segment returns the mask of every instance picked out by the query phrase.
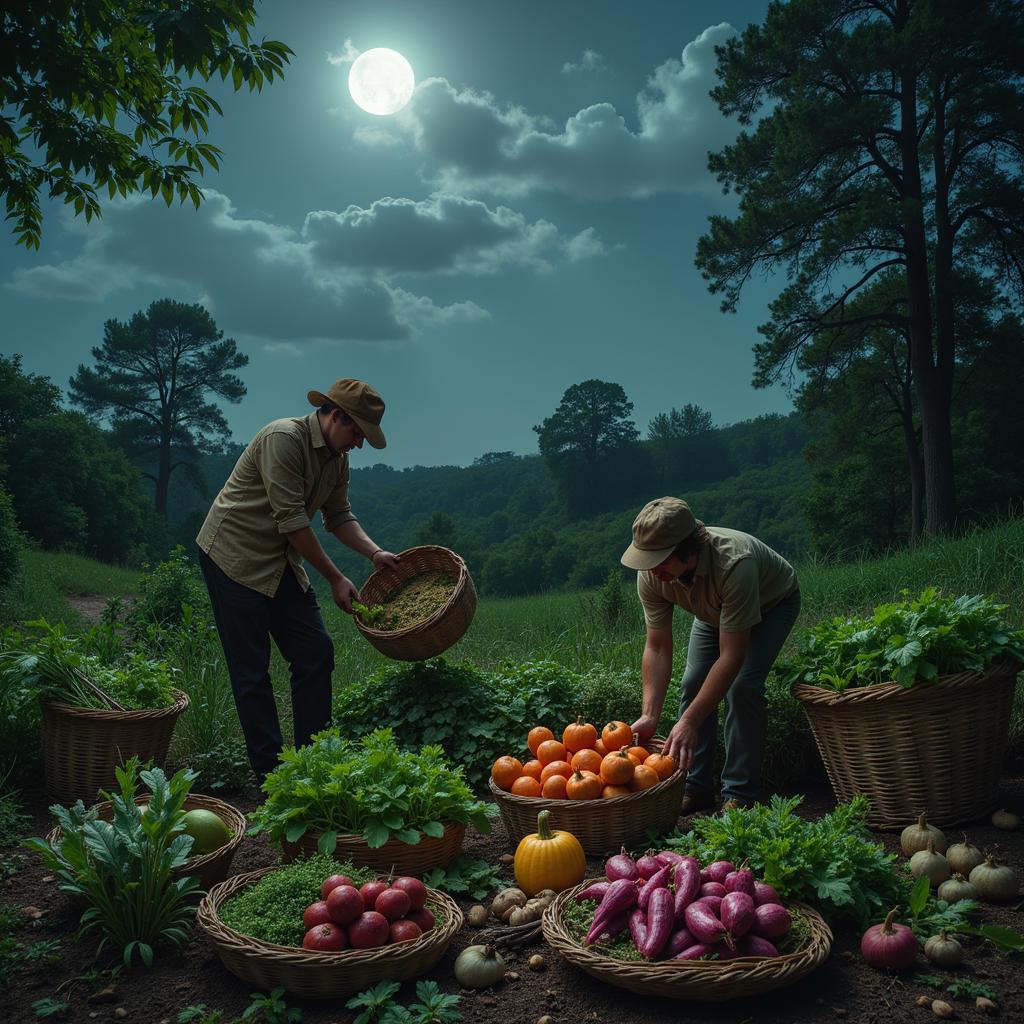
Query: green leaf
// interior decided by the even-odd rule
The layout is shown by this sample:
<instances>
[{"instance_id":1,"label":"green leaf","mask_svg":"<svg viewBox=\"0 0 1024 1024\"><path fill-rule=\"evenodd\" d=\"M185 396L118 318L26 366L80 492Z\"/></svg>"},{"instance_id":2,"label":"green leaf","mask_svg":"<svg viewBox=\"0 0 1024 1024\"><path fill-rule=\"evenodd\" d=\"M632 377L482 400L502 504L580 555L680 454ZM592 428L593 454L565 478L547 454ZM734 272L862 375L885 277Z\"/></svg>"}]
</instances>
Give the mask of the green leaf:
<instances>
[{"instance_id":1,"label":"green leaf","mask_svg":"<svg viewBox=\"0 0 1024 1024\"><path fill-rule=\"evenodd\" d=\"M442 823L435 821L427 821L422 827L422 831L428 836L434 838L441 838L444 834L444 827Z\"/></svg>"},{"instance_id":2,"label":"green leaf","mask_svg":"<svg viewBox=\"0 0 1024 1024\"><path fill-rule=\"evenodd\" d=\"M324 831L318 839L317 847L319 852L326 855L331 855L334 851L337 845L337 833L333 831Z\"/></svg>"},{"instance_id":3,"label":"green leaf","mask_svg":"<svg viewBox=\"0 0 1024 1024\"><path fill-rule=\"evenodd\" d=\"M1007 954L1017 952L1024 952L1024 936L1005 926L990 924L984 924L978 927L968 926L959 927L957 931L967 934L981 937L991 942L1000 953Z\"/></svg>"},{"instance_id":4,"label":"green leaf","mask_svg":"<svg viewBox=\"0 0 1024 1024\"><path fill-rule=\"evenodd\" d=\"M923 875L917 879L909 895L908 902L911 913L915 918L921 914L927 903L930 892L930 883L928 877Z\"/></svg>"}]
</instances>

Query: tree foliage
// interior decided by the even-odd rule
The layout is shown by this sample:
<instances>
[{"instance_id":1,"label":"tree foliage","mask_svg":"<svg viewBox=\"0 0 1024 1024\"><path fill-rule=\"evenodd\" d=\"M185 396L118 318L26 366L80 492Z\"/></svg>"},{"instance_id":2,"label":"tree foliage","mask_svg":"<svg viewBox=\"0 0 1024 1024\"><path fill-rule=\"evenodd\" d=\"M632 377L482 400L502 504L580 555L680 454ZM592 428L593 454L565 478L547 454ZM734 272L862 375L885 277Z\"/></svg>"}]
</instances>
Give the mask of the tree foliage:
<instances>
[{"instance_id":1,"label":"tree foliage","mask_svg":"<svg viewBox=\"0 0 1024 1024\"><path fill-rule=\"evenodd\" d=\"M153 302L145 312L136 312L128 322L106 321L102 346L92 348L95 369L80 365L70 384L70 398L91 415L110 416L114 433L128 454L145 460L156 469L144 474L154 482L156 510L165 516L171 475L180 467L194 467L199 452L216 450L231 439L224 412L208 398L212 395L231 402L239 402L247 390L233 371L248 364L248 356L238 352L234 339L225 339L207 309L166 299Z\"/></svg>"},{"instance_id":2,"label":"tree foliage","mask_svg":"<svg viewBox=\"0 0 1024 1024\"><path fill-rule=\"evenodd\" d=\"M244 85L256 91L280 77L293 52L281 41L251 39L255 18L255 0L211 0L185 4L168 0L57 0L42 4L24 1L5 4L0 24L0 188L18 243L38 249L42 228L41 192L60 199L88 220L101 213L100 192L105 189L109 198L147 192L170 205L175 197L199 206L203 195L195 180L208 166L218 170L221 150L205 141L211 115L223 113L220 106L198 82L231 78L236 92Z\"/></svg>"}]
</instances>

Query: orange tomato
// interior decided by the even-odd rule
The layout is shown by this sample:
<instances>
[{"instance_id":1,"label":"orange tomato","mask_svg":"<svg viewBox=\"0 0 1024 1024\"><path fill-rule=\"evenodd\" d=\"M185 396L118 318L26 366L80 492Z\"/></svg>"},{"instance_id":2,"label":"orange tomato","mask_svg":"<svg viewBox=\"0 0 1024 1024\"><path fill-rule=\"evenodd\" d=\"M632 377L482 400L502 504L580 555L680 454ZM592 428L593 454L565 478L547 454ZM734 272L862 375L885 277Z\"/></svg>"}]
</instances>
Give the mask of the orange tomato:
<instances>
[{"instance_id":1,"label":"orange tomato","mask_svg":"<svg viewBox=\"0 0 1024 1024\"><path fill-rule=\"evenodd\" d=\"M629 783L629 788L633 791L645 790L656 785L661 781L656 771L652 768L645 765L639 765L634 768L633 778Z\"/></svg>"},{"instance_id":2,"label":"orange tomato","mask_svg":"<svg viewBox=\"0 0 1024 1024\"><path fill-rule=\"evenodd\" d=\"M610 752L601 739L600 738L595 741L594 747L595 751L603 757Z\"/></svg>"},{"instance_id":3,"label":"orange tomato","mask_svg":"<svg viewBox=\"0 0 1024 1024\"><path fill-rule=\"evenodd\" d=\"M625 745L631 744L633 740L633 734L629 725L624 722L615 720L607 723L603 728L601 734L601 739L608 750L616 750Z\"/></svg>"},{"instance_id":4,"label":"orange tomato","mask_svg":"<svg viewBox=\"0 0 1024 1024\"><path fill-rule=\"evenodd\" d=\"M602 757L596 750L586 748L574 754L570 762L572 769L588 770L599 774Z\"/></svg>"},{"instance_id":5,"label":"orange tomato","mask_svg":"<svg viewBox=\"0 0 1024 1024\"><path fill-rule=\"evenodd\" d=\"M541 742L537 748L536 755L544 766L554 761L562 761L566 760L567 751L564 745L556 740L552 739Z\"/></svg>"},{"instance_id":6,"label":"orange tomato","mask_svg":"<svg viewBox=\"0 0 1024 1024\"><path fill-rule=\"evenodd\" d=\"M651 756L649 751L645 748L641 746L630 746L628 750L629 755L637 760L637 763L642 764L646 763L647 759Z\"/></svg>"},{"instance_id":7,"label":"orange tomato","mask_svg":"<svg viewBox=\"0 0 1024 1024\"><path fill-rule=\"evenodd\" d=\"M555 775L560 775L567 779L573 775L573 769L567 761L560 760L550 762L543 767L540 778L542 784Z\"/></svg>"},{"instance_id":8,"label":"orange tomato","mask_svg":"<svg viewBox=\"0 0 1024 1024\"><path fill-rule=\"evenodd\" d=\"M536 779L540 781L543 767L542 763L536 759L532 759L524 764L522 774Z\"/></svg>"},{"instance_id":9,"label":"orange tomato","mask_svg":"<svg viewBox=\"0 0 1024 1024\"><path fill-rule=\"evenodd\" d=\"M607 755L602 759L600 775L604 783L608 785L628 785L633 776L636 766L627 754L626 749L621 750Z\"/></svg>"},{"instance_id":10,"label":"orange tomato","mask_svg":"<svg viewBox=\"0 0 1024 1024\"><path fill-rule=\"evenodd\" d=\"M593 724L584 722L581 715L575 722L564 728L562 741L567 751L574 752L588 748L592 748L598 737L597 730Z\"/></svg>"},{"instance_id":11,"label":"orange tomato","mask_svg":"<svg viewBox=\"0 0 1024 1024\"><path fill-rule=\"evenodd\" d=\"M536 726L528 732L528 746L531 752L536 756L539 745L546 740L550 740L554 739L554 734L550 729L544 726Z\"/></svg>"},{"instance_id":12,"label":"orange tomato","mask_svg":"<svg viewBox=\"0 0 1024 1024\"><path fill-rule=\"evenodd\" d=\"M629 795L632 791L628 786L621 786L605 785L601 794L602 798L607 799L619 796Z\"/></svg>"},{"instance_id":13,"label":"orange tomato","mask_svg":"<svg viewBox=\"0 0 1024 1024\"><path fill-rule=\"evenodd\" d=\"M497 758L492 767L492 777L496 785L501 789L510 790L513 784L523 773L523 764L517 759L508 755Z\"/></svg>"},{"instance_id":14,"label":"orange tomato","mask_svg":"<svg viewBox=\"0 0 1024 1024\"><path fill-rule=\"evenodd\" d=\"M600 797L603 786L600 776L588 771L584 772L576 771L567 782L567 795L569 799L596 799Z\"/></svg>"},{"instance_id":15,"label":"orange tomato","mask_svg":"<svg viewBox=\"0 0 1024 1024\"><path fill-rule=\"evenodd\" d=\"M542 789L541 784L535 779L529 776L521 776L511 785L511 792L516 795L527 797L537 797L541 795Z\"/></svg>"},{"instance_id":16,"label":"orange tomato","mask_svg":"<svg viewBox=\"0 0 1024 1024\"><path fill-rule=\"evenodd\" d=\"M666 779L676 771L677 766L674 758L660 753L653 753L645 760L644 764L655 771L661 780Z\"/></svg>"},{"instance_id":17,"label":"orange tomato","mask_svg":"<svg viewBox=\"0 0 1024 1024\"><path fill-rule=\"evenodd\" d=\"M557 774L549 777L542 785L542 796L549 799L567 799L567 780L565 776Z\"/></svg>"}]
</instances>

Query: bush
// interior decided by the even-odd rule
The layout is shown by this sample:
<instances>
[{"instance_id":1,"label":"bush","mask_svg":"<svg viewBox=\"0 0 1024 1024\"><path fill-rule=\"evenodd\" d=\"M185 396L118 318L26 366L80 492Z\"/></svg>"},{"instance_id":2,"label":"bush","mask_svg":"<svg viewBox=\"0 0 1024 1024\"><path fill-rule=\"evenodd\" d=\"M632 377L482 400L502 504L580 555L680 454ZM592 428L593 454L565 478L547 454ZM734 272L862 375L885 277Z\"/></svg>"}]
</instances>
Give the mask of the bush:
<instances>
[{"instance_id":1,"label":"bush","mask_svg":"<svg viewBox=\"0 0 1024 1024\"><path fill-rule=\"evenodd\" d=\"M4 486L0 483L0 602L2 602L7 592L18 573L20 567L22 544L22 537L18 527L11 500Z\"/></svg>"},{"instance_id":2,"label":"bush","mask_svg":"<svg viewBox=\"0 0 1024 1024\"><path fill-rule=\"evenodd\" d=\"M132 610L132 618L137 623L156 623L162 626L182 623L185 605L194 609L209 607L208 595L195 563L189 559L184 548L179 545L172 551L167 559L152 567L147 564L143 565L143 573L140 579L141 596L135 603Z\"/></svg>"}]
</instances>

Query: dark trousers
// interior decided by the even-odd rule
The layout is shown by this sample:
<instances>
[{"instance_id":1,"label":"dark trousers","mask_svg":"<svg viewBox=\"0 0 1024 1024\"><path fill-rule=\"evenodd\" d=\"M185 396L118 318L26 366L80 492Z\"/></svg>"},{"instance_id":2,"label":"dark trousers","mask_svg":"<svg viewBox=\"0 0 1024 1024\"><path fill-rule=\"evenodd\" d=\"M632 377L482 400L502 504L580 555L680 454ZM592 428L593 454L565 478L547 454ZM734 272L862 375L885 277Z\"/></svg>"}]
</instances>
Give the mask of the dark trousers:
<instances>
[{"instance_id":1,"label":"dark trousers","mask_svg":"<svg viewBox=\"0 0 1024 1024\"><path fill-rule=\"evenodd\" d=\"M295 746L307 745L312 735L329 726L331 711L331 682L334 665L333 643L326 631L313 587L304 592L290 567L286 566L279 585L272 598L233 580L200 548L199 561L211 599L216 627L221 641L249 758L259 783L276 765L283 741L269 670L271 636L289 665Z\"/></svg>"}]
</instances>

